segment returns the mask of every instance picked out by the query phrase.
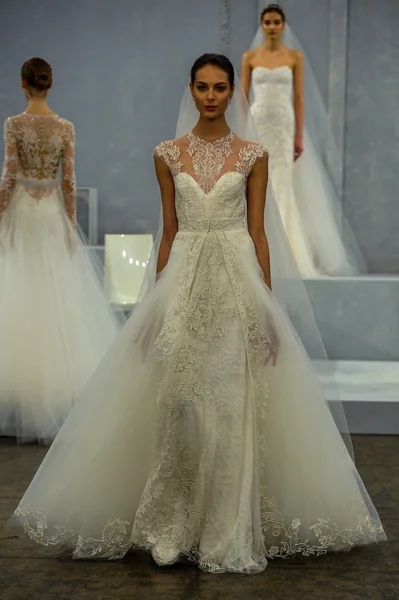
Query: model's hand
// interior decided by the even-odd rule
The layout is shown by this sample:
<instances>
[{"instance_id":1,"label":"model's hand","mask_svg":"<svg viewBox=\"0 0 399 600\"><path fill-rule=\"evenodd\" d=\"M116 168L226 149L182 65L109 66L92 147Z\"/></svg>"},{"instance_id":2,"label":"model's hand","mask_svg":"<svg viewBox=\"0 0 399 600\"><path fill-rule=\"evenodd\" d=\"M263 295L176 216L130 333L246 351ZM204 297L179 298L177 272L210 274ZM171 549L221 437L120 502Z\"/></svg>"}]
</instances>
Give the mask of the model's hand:
<instances>
[{"instance_id":1,"label":"model's hand","mask_svg":"<svg viewBox=\"0 0 399 600\"><path fill-rule=\"evenodd\" d=\"M273 366L275 366L277 362L278 354L280 346L280 340L276 330L273 323L270 322L267 329L269 334L270 339L269 350L269 354L266 359L265 364L267 364L271 361Z\"/></svg>"},{"instance_id":2,"label":"model's hand","mask_svg":"<svg viewBox=\"0 0 399 600\"><path fill-rule=\"evenodd\" d=\"M71 256L74 256L76 252L78 246L77 231L71 227L70 227L68 231L68 239Z\"/></svg>"},{"instance_id":3,"label":"model's hand","mask_svg":"<svg viewBox=\"0 0 399 600\"><path fill-rule=\"evenodd\" d=\"M296 136L294 143L294 161L296 161L302 154L304 150L303 145L303 141L302 136Z\"/></svg>"}]
</instances>

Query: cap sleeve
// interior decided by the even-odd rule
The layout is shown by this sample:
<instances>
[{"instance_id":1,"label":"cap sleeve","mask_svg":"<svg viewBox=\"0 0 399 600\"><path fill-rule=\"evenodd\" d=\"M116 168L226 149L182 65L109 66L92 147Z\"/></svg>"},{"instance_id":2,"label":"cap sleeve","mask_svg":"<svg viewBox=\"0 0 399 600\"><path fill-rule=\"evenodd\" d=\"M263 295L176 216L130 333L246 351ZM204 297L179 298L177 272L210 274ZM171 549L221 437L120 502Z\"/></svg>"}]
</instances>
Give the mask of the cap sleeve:
<instances>
[{"instance_id":1,"label":"cap sleeve","mask_svg":"<svg viewBox=\"0 0 399 600\"><path fill-rule=\"evenodd\" d=\"M180 155L180 150L178 146L172 141L164 141L155 148L154 152L154 156L164 161L171 171L172 175L176 175L180 172L181 168Z\"/></svg>"}]
</instances>

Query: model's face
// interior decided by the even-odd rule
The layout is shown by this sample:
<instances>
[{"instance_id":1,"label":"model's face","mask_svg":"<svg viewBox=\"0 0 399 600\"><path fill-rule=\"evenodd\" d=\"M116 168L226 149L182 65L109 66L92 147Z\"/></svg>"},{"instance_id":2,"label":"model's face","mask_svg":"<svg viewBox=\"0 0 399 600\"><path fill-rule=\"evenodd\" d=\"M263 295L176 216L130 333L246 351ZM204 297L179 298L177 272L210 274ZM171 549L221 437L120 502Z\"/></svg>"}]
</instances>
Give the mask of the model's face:
<instances>
[{"instance_id":1,"label":"model's face","mask_svg":"<svg viewBox=\"0 0 399 600\"><path fill-rule=\"evenodd\" d=\"M281 16L276 12L271 12L264 15L262 22L262 28L267 38L271 40L279 40L282 34L285 24Z\"/></svg>"},{"instance_id":2,"label":"model's face","mask_svg":"<svg viewBox=\"0 0 399 600\"><path fill-rule=\"evenodd\" d=\"M190 83L190 89L196 106L202 117L213 120L223 115L227 109L229 101L233 96L234 90L230 85L227 73L216 66L211 65L207 65L197 71L194 84Z\"/></svg>"}]
</instances>

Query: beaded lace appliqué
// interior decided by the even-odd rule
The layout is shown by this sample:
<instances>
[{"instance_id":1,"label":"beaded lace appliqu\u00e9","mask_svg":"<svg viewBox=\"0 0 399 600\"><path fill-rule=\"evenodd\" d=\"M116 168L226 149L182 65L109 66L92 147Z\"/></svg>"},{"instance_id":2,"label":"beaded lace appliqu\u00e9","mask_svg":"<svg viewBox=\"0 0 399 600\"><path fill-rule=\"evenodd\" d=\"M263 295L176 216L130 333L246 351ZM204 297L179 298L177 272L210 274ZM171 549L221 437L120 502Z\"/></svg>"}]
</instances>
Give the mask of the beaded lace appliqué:
<instances>
[{"instance_id":1,"label":"beaded lace appliqu\u00e9","mask_svg":"<svg viewBox=\"0 0 399 600\"><path fill-rule=\"evenodd\" d=\"M232 153L232 148L231 144L235 135L231 132L226 136L214 142L207 142L190 132L187 136L189 141L189 145L187 153L191 157L196 180L205 192L209 193L219 178L224 166L226 160Z\"/></svg>"},{"instance_id":2,"label":"beaded lace appliqu\u00e9","mask_svg":"<svg viewBox=\"0 0 399 600\"><path fill-rule=\"evenodd\" d=\"M76 182L74 166L74 153L75 133L73 124L55 115L33 115L25 113L7 119L4 128L5 158L2 178L0 184L0 214L5 210L10 200L18 180L24 185L27 193L33 198L38 200L51 194L59 185L57 177L60 163L62 167L62 175L61 184L66 211L72 223L76 225Z\"/></svg>"}]
</instances>

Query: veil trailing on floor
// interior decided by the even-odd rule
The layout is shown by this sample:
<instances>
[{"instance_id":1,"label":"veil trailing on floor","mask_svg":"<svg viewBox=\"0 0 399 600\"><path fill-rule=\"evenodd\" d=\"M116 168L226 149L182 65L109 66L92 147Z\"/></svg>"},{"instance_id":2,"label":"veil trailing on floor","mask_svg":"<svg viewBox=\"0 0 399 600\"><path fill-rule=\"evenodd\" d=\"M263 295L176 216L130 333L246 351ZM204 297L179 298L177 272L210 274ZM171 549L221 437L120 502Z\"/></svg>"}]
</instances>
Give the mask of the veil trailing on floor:
<instances>
[{"instance_id":1,"label":"veil trailing on floor","mask_svg":"<svg viewBox=\"0 0 399 600\"><path fill-rule=\"evenodd\" d=\"M304 133L304 152L300 159L295 162L293 174L296 200L311 247L318 249L323 263L330 266L334 275L351 275L361 272L366 272L366 265L354 235L343 213L342 204L342 184L340 174L340 153L332 131L329 117L317 81L305 52L290 26L286 24L283 35L283 42L288 48L300 51L304 62L304 88L305 110ZM264 44L264 32L260 26L251 44L251 50ZM319 223L320 227L314 227L313 223ZM334 249L334 257L329 250Z\"/></svg>"},{"instance_id":2,"label":"veil trailing on floor","mask_svg":"<svg viewBox=\"0 0 399 600\"><path fill-rule=\"evenodd\" d=\"M288 242L279 213L269 177L266 196L265 225L270 251L272 286L273 293L284 310L312 361L320 379L329 389L329 405L331 413L351 455L353 456L352 446L338 387L335 382L333 368L327 356L315 318L311 303ZM237 136L245 140L257 143L259 142L256 130L247 101L237 74L235 72L235 89L233 98L226 114L228 125ZM183 136L192 130L198 121L198 112L192 100L188 85L182 99L176 130L176 138ZM163 228L162 211L161 213L158 230L139 298L139 303L155 286L158 255Z\"/></svg>"}]
</instances>

